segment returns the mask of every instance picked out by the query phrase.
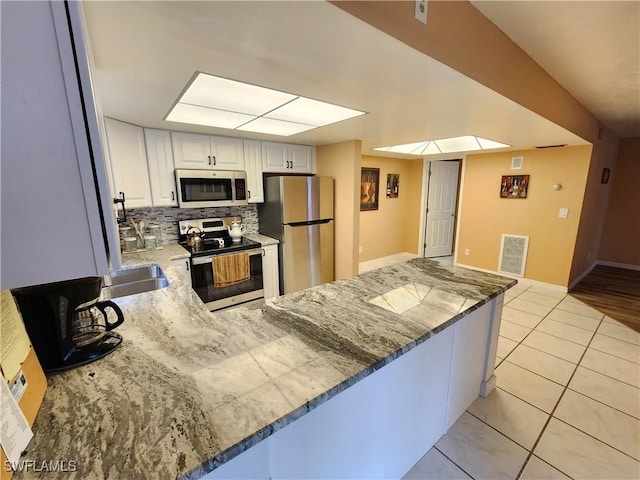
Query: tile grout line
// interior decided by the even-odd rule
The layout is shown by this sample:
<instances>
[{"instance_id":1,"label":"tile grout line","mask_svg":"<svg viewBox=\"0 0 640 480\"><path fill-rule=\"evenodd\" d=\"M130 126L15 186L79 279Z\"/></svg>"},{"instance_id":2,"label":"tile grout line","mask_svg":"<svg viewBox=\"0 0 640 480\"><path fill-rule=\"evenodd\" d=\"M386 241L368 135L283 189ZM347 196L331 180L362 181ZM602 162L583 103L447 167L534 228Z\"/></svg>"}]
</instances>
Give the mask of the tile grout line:
<instances>
[{"instance_id":1,"label":"tile grout line","mask_svg":"<svg viewBox=\"0 0 640 480\"><path fill-rule=\"evenodd\" d=\"M549 424L554 417L554 414L568 389L571 382L592 341L597 332L593 332L592 337L581 356L571 376L568 381L566 386L564 386L560 395L541 431L533 445L527 457L515 479L515 480L519 480L530 459L538 445ZM604 316L599 322L598 328L602 323ZM555 465L551 465L556 469L560 471Z\"/></svg>"},{"instance_id":2,"label":"tile grout line","mask_svg":"<svg viewBox=\"0 0 640 480\"><path fill-rule=\"evenodd\" d=\"M613 446L589 433L584 431L557 417L553 417L558 421L592 438L614 450L626 456L639 463L640 467L640 460L637 459L614 446ZM575 393L580 393L579 391Z\"/></svg>"},{"instance_id":3,"label":"tile grout line","mask_svg":"<svg viewBox=\"0 0 640 480\"><path fill-rule=\"evenodd\" d=\"M473 480L475 480L475 477L474 477L468 472L454 461L450 458L443 452L434 445L432 448L433 448L437 451L442 455L454 465L467 475L467 476Z\"/></svg>"}]
</instances>

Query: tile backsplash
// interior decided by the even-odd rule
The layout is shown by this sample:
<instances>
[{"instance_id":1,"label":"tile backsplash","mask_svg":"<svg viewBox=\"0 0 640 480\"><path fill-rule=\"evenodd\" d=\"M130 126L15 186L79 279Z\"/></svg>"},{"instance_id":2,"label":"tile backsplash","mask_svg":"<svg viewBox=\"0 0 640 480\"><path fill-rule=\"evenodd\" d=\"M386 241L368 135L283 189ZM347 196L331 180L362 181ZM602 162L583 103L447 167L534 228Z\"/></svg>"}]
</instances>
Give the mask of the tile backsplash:
<instances>
[{"instance_id":1,"label":"tile backsplash","mask_svg":"<svg viewBox=\"0 0 640 480\"><path fill-rule=\"evenodd\" d=\"M236 216L241 217L243 223L246 227L246 233L258 233L258 220L257 207L254 203L246 206L203 208L194 208L184 209L172 207L156 207L127 209L127 218L137 222L142 220L146 223L156 223L161 226L163 233L163 244L178 242L178 221L183 220L192 219L226 217Z\"/></svg>"}]
</instances>

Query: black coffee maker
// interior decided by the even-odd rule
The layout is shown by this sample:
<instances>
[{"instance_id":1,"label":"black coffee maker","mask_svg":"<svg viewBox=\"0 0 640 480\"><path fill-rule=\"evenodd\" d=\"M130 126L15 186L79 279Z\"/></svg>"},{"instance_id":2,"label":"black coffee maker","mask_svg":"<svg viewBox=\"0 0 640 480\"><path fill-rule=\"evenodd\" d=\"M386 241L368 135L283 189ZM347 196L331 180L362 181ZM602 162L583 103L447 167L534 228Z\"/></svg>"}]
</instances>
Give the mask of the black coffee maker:
<instances>
[{"instance_id":1,"label":"black coffee maker","mask_svg":"<svg viewBox=\"0 0 640 480\"><path fill-rule=\"evenodd\" d=\"M45 372L54 372L86 364L103 357L111 352L121 344L123 338L112 330L124 322L124 317L118 305L111 301L99 301L102 283L102 277L87 277L78 279L15 289L11 291L16 299L27 331L38 358ZM107 309L111 309L116 317L114 321L110 321Z\"/></svg>"}]
</instances>

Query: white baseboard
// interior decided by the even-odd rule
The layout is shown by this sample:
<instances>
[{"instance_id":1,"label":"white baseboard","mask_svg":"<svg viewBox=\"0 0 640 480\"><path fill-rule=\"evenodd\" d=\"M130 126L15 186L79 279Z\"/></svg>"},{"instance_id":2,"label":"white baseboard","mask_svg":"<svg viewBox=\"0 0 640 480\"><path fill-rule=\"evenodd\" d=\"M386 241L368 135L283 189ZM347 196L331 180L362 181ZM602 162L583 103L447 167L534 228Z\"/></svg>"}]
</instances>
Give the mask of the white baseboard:
<instances>
[{"instance_id":1,"label":"white baseboard","mask_svg":"<svg viewBox=\"0 0 640 480\"><path fill-rule=\"evenodd\" d=\"M570 284L568 288L569 292L570 291L581 281L589 274L598 263L597 259L581 274L572 282Z\"/></svg>"},{"instance_id":2,"label":"white baseboard","mask_svg":"<svg viewBox=\"0 0 640 480\"><path fill-rule=\"evenodd\" d=\"M456 266L467 268L487 273L493 274L518 280L518 283L523 285L527 287L533 286L537 286L546 288L554 290L560 292L567 293L568 291L567 287L560 285L540 281L503 273L491 270L485 269L463 264L457 263Z\"/></svg>"},{"instance_id":3,"label":"white baseboard","mask_svg":"<svg viewBox=\"0 0 640 480\"><path fill-rule=\"evenodd\" d=\"M640 265L628 264L623 263L606 261L598 260L596 263L599 265L607 266L626 269L632 270L636 270L636 271L640 270Z\"/></svg>"}]
</instances>

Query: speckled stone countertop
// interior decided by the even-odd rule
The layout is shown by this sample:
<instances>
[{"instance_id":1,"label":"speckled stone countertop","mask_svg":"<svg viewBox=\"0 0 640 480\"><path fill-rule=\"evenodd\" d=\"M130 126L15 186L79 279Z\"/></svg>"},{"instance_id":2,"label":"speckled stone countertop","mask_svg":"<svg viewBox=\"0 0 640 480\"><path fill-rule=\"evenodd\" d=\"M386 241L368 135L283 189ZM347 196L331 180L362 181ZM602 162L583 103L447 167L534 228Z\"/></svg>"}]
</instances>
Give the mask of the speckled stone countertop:
<instances>
[{"instance_id":1,"label":"speckled stone countertop","mask_svg":"<svg viewBox=\"0 0 640 480\"><path fill-rule=\"evenodd\" d=\"M280 242L276 239L257 233L248 233L243 236L247 238L256 241L260 243L264 246L275 245L279 243Z\"/></svg>"},{"instance_id":2,"label":"speckled stone countertop","mask_svg":"<svg viewBox=\"0 0 640 480\"><path fill-rule=\"evenodd\" d=\"M51 472L38 474L43 478L131 478L142 479L199 478L334 396L514 285L515 280L461 268L443 266L431 260L417 259L273 299L265 303L211 314L171 265L171 259L187 257L188 253L176 244L160 250L129 255L123 259L128 266L156 262L162 265L172 283L166 288L144 294L116 299L127 319L117 330L125 338L120 348L97 362L49 377L47 393L33 428L35 435L22 459L40 461L54 459L75 460L78 471L69 473ZM16 473L14 479L28 478L22 473Z\"/></svg>"}]
</instances>

